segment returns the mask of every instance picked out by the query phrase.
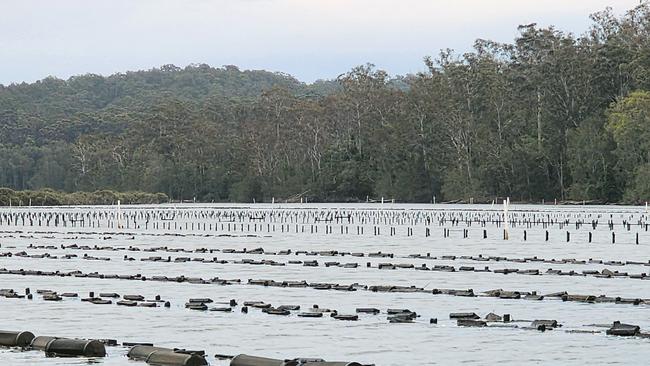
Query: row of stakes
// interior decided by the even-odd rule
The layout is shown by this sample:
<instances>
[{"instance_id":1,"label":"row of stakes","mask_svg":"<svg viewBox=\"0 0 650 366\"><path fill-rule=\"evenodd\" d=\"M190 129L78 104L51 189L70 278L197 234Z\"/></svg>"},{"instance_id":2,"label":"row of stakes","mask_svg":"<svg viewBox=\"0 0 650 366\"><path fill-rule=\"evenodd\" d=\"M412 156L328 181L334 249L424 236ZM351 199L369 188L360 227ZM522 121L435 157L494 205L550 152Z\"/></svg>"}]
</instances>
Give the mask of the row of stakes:
<instances>
[{"instance_id":1,"label":"row of stakes","mask_svg":"<svg viewBox=\"0 0 650 366\"><path fill-rule=\"evenodd\" d=\"M498 222L503 221L504 211L497 209L484 210L471 208L461 209L441 206L440 208L380 209L353 208L349 209L325 208L276 208L256 209L250 207L234 208L202 208L190 207L179 209L170 207L163 209L132 206L121 210L119 205L111 208L94 208L82 207L45 209L26 207L17 209L13 208L0 210L0 217L27 217L46 220L78 220L94 218L99 219L116 219L118 215L128 220L135 219L145 220L214 219L236 221L261 221L306 223L315 221L381 223L385 224L406 223L414 224L423 222L450 221ZM607 218L612 219L639 220L640 223L647 218L647 211L631 209L617 210L611 207L606 212L577 210L569 210L562 208L555 208L551 210L540 210L533 208L518 210L509 208L507 216L515 222L538 224L548 223L552 224L571 221L582 222Z\"/></svg>"},{"instance_id":2,"label":"row of stakes","mask_svg":"<svg viewBox=\"0 0 650 366\"><path fill-rule=\"evenodd\" d=\"M212 223L191 223L185 222L184 225L174 222L174 230L214 232L223 231L221 232L260 233L300 233L319 234L319 225L313 225L297 225L281 224L277 229L275 224L240 224L228 223L214 224L214 230ZM350 234L350 227L345 225L340 225L336 231L341 234ZM456 231L449 228L443 228L442 238L450 238L452 233ZM379 236L382 232L382 227L376 226L372 226L372 235ZM335 230L333 225L324 225L325 234L333 234ZM364 226L356 226L356 235L364 235L365 230ZM502 232L504 241L510 239L510 231L505 228ZM424 237L431 237L432 233L432 229L427 226L424 230ZM410 237L414 236L414 231L412 227L406 227L406 236ZM172 222L162 223L163 230L172 230ZM397 228L393 227L389 227L389 236L397 236ZM587 234L587 242L590 243L594 240L594 234L590 230ZM462 231L462 238L467 239L471 230L464 228ZM613 226L610 237L612 245L616 243L616 232L613 232ZM544 241L550 241L550 234L549 230L544 230ZM635 232L634 243L638 245L640 241L640 237L639 232ZM571 242L571 232L567 230L565 233L566 242ZM483 228L482 233L482 239L488 239L488 230ZM523 229L523 241L528 241L528 231ZM115 222L109 222L108 228L115 229L116 227ZM96 226L93 222L89 228L101 228L98 222ZM141 227L136 227L132 228L127 225L124 229L138 229ZM152 227L156 230L160 229L157 223ZM627 231L631 231L631 225L627 224ZM648 231L648 225L645 225L645 231ZM149 229L145 224L145 230Z\"/></svg>"},{"instance_id":3,"label":"row of stakes","mask_svg":"<svg viewBox=\"0 0 650 366\"><path fill-rule=\"evenodd\" d=\"M219 224L232 224L234 228L236 225L256 223L261 227L265 224L269 225L278 223L289 226L293 224L298 225L316 224L323 223L333 226L333 220L315 220L311 222L276 222L275 220L264 222L253 220L244 221L232 220L203 221L197 220L184 221L174 220L147 221L141 222L134 220L119 220L115 218L107 218L105 227L114 227L118 225L123 227L144 228L162 229L171 229L171 223L174 222L174 229L182 229L185 222L185 230L189 229L187 223L197 223L197 229L206 229L206 223L212 225L217 229ZM52 223L48 220L21 215L11 217L7 215L0 215L0 226L26 226L51 227L102 227L102 220L93 218L55 219ZM554 222L545 222L533 223L525 221L508 220L509 226L514 227L523 226L529 229L540 224L544 229L554 225L561 229L572 225L569 220ZM504 226L505 220L491 221L470 221L442 220L438 222L438 226L444 226L448 223L452 227L458 227L461 223L470 228L473 223L477 223L482 227L487 227L489 222L498 227ZM636 224L623 219L620 225L630 230L632 226L641 226L647 231L650 224L640 220ZM384 226L417 226L417 223L401 223L384 223ZM587 224L595 230L599 224L599 220L594 220ZM611 231L617 226L613 220L608 220L607 226ZM576 230L586 225L584 221L574 221ZM376 222L369 223L362 221L359 226L382 225ZM345 226L343 222L336 220L337 225ZM425 226L431 226L431 222L427 222ZM354 225L354 222L347 222L348 225Z\"/></svg>"},{"instance_id":4,"label":"row of stakes","mask_svg":"<svg viewBox=\"0 0 650 366\"><path fill-rule=\"evenodd\" d=\"M485 226L489 224L500 226L507 222L511 226L557 226L561 228L570 224L575 224L577 228L587 224L595 228L601 220L607 219L607 225L613 227L617 218L622 226L632 225L647 226L647 215L635 213L619 214L615 220L614 214L601 214L565 212L546 213L509 211L507 214L501 211L465 211L443 210L432 211L414 210L305 210L286 209L282 210L256 210L252 209L226 210L219 209L201 210L194 209L182 210L133 209L127 210L98 210L78 208L74 210L58 212L42 211L38 210L0 211L0 225L27 226L66 226L84 227L94 225L99 225L103 222L114 223L119 221L125 226L142 227L163 222L200 221L212 221L238 223L267 223L298 224L332 223L343 224L417 226L422 225L429 226L433 224L457 226L462 223L470 227L473 223Z\"/></svg>"}]
</instances>

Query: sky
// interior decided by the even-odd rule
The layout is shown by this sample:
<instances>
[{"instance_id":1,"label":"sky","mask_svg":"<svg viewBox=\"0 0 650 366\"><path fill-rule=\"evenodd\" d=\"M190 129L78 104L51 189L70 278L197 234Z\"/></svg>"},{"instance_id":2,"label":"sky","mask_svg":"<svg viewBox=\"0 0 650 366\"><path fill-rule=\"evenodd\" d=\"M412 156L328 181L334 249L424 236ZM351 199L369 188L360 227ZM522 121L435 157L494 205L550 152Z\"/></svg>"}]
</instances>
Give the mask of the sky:
<instances>
[{"instance_id":1,"label":"sky","mask_svg":"<svg viewBox=\"0 0 650 366\"><path fill-rule=\"evenodd\" d=\"M412 73L424 70L423 56L437 56L441 49L450 48L462 53L469 50L477 37L510 43L517 34L516 26L535 22L541 26L553 25L578 35L587 30L590 24L589 15L610 5L618 15L639 4L638 0L316 0L0 0L0 84L31 82L50 76L62 78L89 73L106 75L131 70L148 69L166 64L174 64L182 67L192 63L206 63L212 66L235 65L243 69L262 69L288 73L305 82L336 77L357 65L371 63L393 75Z\"/></svg>"}]
</instances>

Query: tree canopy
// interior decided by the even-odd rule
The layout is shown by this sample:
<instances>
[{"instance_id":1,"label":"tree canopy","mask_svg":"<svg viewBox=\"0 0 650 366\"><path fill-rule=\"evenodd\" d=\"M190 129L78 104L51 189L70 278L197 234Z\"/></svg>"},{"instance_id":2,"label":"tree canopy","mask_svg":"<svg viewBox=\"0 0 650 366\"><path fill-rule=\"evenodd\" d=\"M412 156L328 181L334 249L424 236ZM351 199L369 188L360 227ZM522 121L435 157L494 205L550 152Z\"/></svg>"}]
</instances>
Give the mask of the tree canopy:
<instances>
[{"instance_id":1,"label":"tree canopy","mask_svg":"<svg viewBox=\"0 0 650 366\"><path fill-rule=\"evenodd\" d=\"M338 201L386 198L411 202L454 200L489 200L507 195L517 200L568 199L608 202L648 200L650 190L650 4L644 3L617 18L610 9L592 15L590 31L578 36L553 28L541 28L534 24L519 26L519 34L511 45L477 39L472 51L461 55L449 50L424 59L427 71L414 75L393 77L369 64L359 66L332 80L305 84L286 74L257 71L243 71L234 66L215 68L201 64L183 68L167 65L155 69L104 76L83 75L64 80L49 77L38 82L0 86L0 186L20 190L49 188L68 192L101 190L162 192L173 199L194 199L206 201L268 201L272 199Z\"/></svg>"}]
</instances>

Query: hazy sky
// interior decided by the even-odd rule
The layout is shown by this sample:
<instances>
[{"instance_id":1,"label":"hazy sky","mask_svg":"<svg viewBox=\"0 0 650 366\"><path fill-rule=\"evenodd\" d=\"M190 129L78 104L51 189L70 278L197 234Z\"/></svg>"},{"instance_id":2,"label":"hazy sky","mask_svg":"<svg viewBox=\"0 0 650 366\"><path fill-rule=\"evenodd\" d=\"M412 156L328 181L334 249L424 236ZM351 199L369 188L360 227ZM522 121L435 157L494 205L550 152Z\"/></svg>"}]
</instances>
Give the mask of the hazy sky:
<instances>
[{"instance_id":1,"label":"hazy sky","mask_svg":"<svg viewBox=\"0 0 650 366\"><path fill-rule=\"evenodd\" d=\"M638 4L638 0L285 0L0 0L0 84L41 79L49 75L66 78L72 75L87 73L109 74L120 71L145 69L171 63L182 67L190 63L205 63L215 66L233 64L245 69L264 69L289 73L304 81L335 77L357 65L370 62L392 74L403 74L423 70L422 56L435 55L444 47L466 52L477 37L506 42L514 40L517 25L535 22L544 26L552 24L577 34L586 30L589 24L588 14L611 6L620 14Z\"/></svg>"}]
</instances>

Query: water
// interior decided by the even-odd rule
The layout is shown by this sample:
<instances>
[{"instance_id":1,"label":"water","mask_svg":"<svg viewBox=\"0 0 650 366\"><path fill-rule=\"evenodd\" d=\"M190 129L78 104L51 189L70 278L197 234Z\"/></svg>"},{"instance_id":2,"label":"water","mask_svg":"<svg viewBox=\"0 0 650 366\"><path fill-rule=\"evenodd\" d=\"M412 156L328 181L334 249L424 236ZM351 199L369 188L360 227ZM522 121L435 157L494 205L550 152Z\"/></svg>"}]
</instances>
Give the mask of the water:
<instances>
[{"instance_id":1,"label":"water","mask_svg":"<svg viewBox=\"0 0 650 366\"><path fill-rule=\"evenodd\" d=\"M428 289L473 289L476 294L493 289L599 295L650 299L650 282L641 279L546 275L548 268L579 272L606 269L647 274L647 266L532 262L528 263L407 258L411 254L525 257L621 260L649 262L650 234L645 231L643 207L587 207L511 206L511 218L548 218L571 221L566 227L516 224L510 228L510 240L502 241L502 229L495 224L437 222L443 216L498 218L501 206L366 205L196 205L137 207L122 206L122 225L131 217L128 228L118 229L116 217L99 217L66 223L66 227L18 221L0 225L0 253L25 251L30 255L48 253L53 256L79 255L71 259L0 257L0 268L30 270L99 272L105 274L130 274L242 279L242 284L220 285L90 278L0 275L0 288L12 288L22 293L25 288L77 293L85 298L90 291L163 297L172 307L149 308L91 304L74 297L48 303L35 294L33 300L0 297L3 330L29 330L35 334L85 338L112 338L122 342L150 342L160 346L206 350L211 365L228 365L228 361L215 360L214 354L236 355L242 353L275 358L311 357L385 365L521 364L526 362L569 365L596 364L642 364L648 356L648 339L607 336L595 323L609 323L618 320L650 330L649 305L594 304L548 299L541 301L408 293L321 290L248 285L248 279L370 285L416 286ZM340 321L327 316L318 319L270 315L251 308L248 314L241 314L239 305L230 313L188 310L183 305L189 298L207 297L217 301L262 301L276 305L300 304L303 312L314 304L352 315L357 307L373 307L383 310L379 315L359 314L359 321ZM40 351L0 350L2 365L67 365L97 363L103 365L145 364L126 359L127 347L108 347L106 359L48 358ZM450 312L511 314L514 320L557 319L564 327L546 332L502 327L466 328L449 319ZM379 270L376 265L386 262L436 265L531 269L539 269L543 276L470 272L423 271L411 269ZM220 249L212 253L185 253L60 249L61 245L155 248L159 247ZM4 208L1 213L42 215L53 212L115 214L115 207L75 207L71 208ZM407 308L421 315L413 324L388 324L385 312L389 308ZM171 263L139 261L150 256L226 259L226 264L193 262ZM295 255L295 250L362 252L366 257ZM250 250L259 246L270 252L292 249L292 255L270 255L221 252L226 248ZM282 266L235 264L241 259L270 260L287 264ZM319 267L288 264L289 260L318 260ZM358 268L324 267L330 261L359 264ZM339 222L314 221L338 210ZM394 253L394 258L368 258L368 252ZM615 221L616 244L612 244L607 220ZM599 334L575 334L565 330L599 330ZM111 258L107 261L81 259L85 255ZM245 215L251 212L256 219L266 212L266 218L249 222ZM35 249L28 246L54 245L59 249ZM585 225L576 230L575 220L585 220ZM600 221L595 231L591 226L592 219ZM593 232L593 243L587 243L588 232ZM449 237L443 237L443 228L451 229ZM431 237L425 237L425 227L431 228ZM364 235L357 235L357 226L364 228ZM429 318L438 318L438 324L429 324ZM628 230L622 220L635 224ZM348 234L340 234L341 226L348 228ZM407 228L413 228L413 236L407 236ZM348 224L347 213L356 221ZM468 229L468 238L463 238L463 229ZM123 261L124 254L136 260ZM151 214L145 230L146 213ZM521 328L530 323L515 322ZM226 219L223 213L237 214ZM566 230L572 235L566 243ZM377 226L381 235L373 235ZM434 219L427 225L426 216ZM318 233L310 233L318 225Z\"/></svg>"}]
</instances>

